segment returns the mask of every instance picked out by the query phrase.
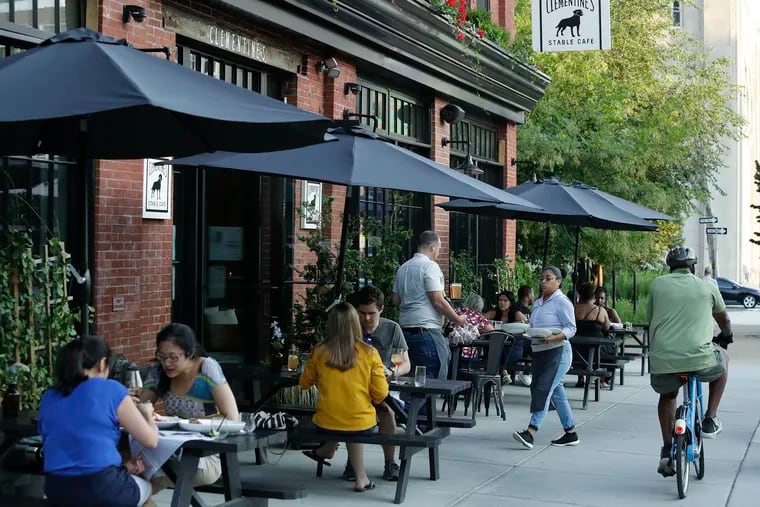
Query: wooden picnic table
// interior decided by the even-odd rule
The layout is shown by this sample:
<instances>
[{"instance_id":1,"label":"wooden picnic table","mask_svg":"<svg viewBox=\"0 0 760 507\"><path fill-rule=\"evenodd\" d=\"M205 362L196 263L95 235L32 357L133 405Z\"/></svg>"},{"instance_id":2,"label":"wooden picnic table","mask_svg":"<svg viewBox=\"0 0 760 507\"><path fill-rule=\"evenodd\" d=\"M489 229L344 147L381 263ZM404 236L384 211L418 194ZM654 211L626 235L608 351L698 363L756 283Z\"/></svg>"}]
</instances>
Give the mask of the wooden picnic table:
<instances>
[{"instance_id":1,"label":"wooden picnic table","mask_svg":"<svg viewBox=\"0 0 760 507\"><path fill-rule=\"evenodd\" d=\"M627 345L629 346L641 349L641 370L640 375L643 376L648 365L648 353L649 349L648 334L648 325L640 325L636 324L632 329L610 329L610 335L617 337L622 338L621 349L621 355L623 355L626 344L625 343L625 339L629 337L634 339L637 345Z\"/></svg>"}]
</instances>

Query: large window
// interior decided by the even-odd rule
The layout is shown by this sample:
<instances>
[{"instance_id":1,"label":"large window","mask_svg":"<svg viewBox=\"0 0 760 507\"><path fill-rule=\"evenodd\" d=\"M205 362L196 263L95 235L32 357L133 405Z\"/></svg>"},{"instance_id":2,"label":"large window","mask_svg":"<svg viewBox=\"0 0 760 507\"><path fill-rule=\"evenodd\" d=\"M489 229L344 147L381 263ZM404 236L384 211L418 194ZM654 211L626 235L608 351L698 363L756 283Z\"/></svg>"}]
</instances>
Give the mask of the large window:
<instances>
[{"instance_id":1,"label":"large window","mask_svg":"<svg viewBox=\"0 0 760 507\"><path fill-rule=\"evenodd\" d=\"M478 271L481 275L484 297L488 303L495 290L493 283L487 275L489 269L495 259L503 256L503 236L502 219L457 212L450 212L450 249L452 253L467 251L476 261ZM451 125L451 139L455 141L470 141L470 155L484 173L477 178L497 187L503 187L504 169L498 161L498 132L496 128L469 119ZM464 163L467 153L467 146L463 144L451 144L450 167L455 168Z\"/></svg>"},{"instance_id":2,"label":"large window","mask_svg":"<svg viewBox=\"0 0 760 507\"><path fill-rule=\"evenodd\" d=\"M5 157L0 159L0 231L17 230L30 232L36 250L40 251L50 237L57 237L66 242L67 249L77 249L77 245L71 244L69 236L69 223L74 215L70 214L67 204L73 201L68 195L76 189L73 180L78 176L77 165L59 157L37 157L33 158L15 157Z\"/></svg>"},{"instance_id":3,"label":"large window","mask_svg":"<svg viewBox=\"0 0 760 507\"><path fill-rule=\"evenodd\" d=\"M430 109L424 102L398 91L364 82L359 87L356 112L362 115L360 121L369 128L373 127L373 121L366 116L377 116L377 131L394 140L397 145L426 157L430 157ZM403 192L373 187L363 187L359 189L358 210L359 214L373 218L384 223L389 223L392 213L407 228L412 230L415 236L430 227L431 198L428 194ZM359 247L365 255L370 256L374 254L370 239L362 234ZM413 241L409 240L405 257L411 256Z\"/></svg>"},{"instance_id":4,"label":"large window","mask_svg":"<svg viewBox=\"0 0 760 507\"><path fill-rule=\"evenodd\" d=\"M681 2L675 0L672 4L672 26L679 29L682 25L682 19Z\"/></svg>"},{"instance_id":5,"label":"large window","mask_svg":"<svg viewBox=\"0 0 760 507\"><path fill-rule=\"evenodd\" d=\"M0 22L9 22L37 29L51 33L63 32L80 25L80 0L0 0Z\"/></svg>"}]
</instances>

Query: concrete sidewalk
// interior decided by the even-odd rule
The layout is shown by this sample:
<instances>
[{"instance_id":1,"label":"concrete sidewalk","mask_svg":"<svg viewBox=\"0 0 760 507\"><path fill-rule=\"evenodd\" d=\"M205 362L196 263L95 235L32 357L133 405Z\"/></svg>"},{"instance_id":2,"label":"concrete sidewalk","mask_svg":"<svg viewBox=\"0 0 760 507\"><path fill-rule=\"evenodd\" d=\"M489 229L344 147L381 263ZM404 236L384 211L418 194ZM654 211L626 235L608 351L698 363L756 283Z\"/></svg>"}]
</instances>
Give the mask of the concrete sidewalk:
<instances>
[{"instance_id":1,"label":"concrete sidewalk","mask_svg":"<svg viewBox=\"0 0 760 507\"><path fill-rule=\"evenodd\" d=\"M555 412L549 414L532 450L524 450L511 436L512 431L525 429L528 421L529 391L526 387L508 386L504 388L507 417L506 423L492 413L488 418L481 412L475 429L454 429L441 446L441 480L429 481L426 454L418 454L414 458L406 500L406 505L472 506L476 505L538 507L561 505L619 507L677 503L676 478L662 478L656 471L660 442L656 411L657 396L648 385L648 376L639 376L639 362L629 363L624 386L616 385L614 391L602 390L601 403L589 402L589 410L581 410L582 389L567 387L581 441L578 447L555 448L548 442L563 432ZM706 476L701 482L692 477L688 497L677 505L750 507L760 503L760 392L758 385L760 362L760 338L751 336L749 325L745 336L737 335L731 348L730 381L719 414L724 430L716 440L706 440ZM390 505L394 497L395 483L382 481L382 454L379 448L368 445L365 452L368 472L378 488L360 495L352 491L352 484L340 480L346 450L341 449L322 479L315 479L315 464L297 452L287 452L281 457L270 455L270 465L245 467L245 475L304 484L310 495L301 501L271 501L271 505L352 506L358 502L364 505ZM156 499L160 505L169 505L169 491L164 491ZM573 386L576 378L566 377L566 386ZM244 461L252 460L252 456L242 456Z\"/></svg>"}]
</instances>

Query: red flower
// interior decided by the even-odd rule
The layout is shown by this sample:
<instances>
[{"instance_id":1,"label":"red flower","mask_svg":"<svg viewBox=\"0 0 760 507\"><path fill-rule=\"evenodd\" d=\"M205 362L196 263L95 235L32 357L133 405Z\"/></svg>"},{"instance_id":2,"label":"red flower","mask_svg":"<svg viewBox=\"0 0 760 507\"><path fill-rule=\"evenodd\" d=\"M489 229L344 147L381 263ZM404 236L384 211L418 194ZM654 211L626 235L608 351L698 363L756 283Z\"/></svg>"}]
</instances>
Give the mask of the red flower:
<instances>
[{"instance_id":1,"label":"red flower","mask_svg":"<svg viewBox=\"0 0 760 507\"><path fill-rule=\"evenodd\" d=\"M484 30L482 28L478 28L476 32L478 36L478 37L482 39L484 36Z\"/></svg>"},{"instance_id":2,"label":"red flower","mask_svg":"<svg viewBox=\"0 0 760 507\"><path fill-rule=\"evenodd\" d=\"M465 37L465 35L462 31L458 31L457 35L457 39L460 41L463 41Z\"/></svg>"},{"instance_id":3,"label":"red flower","mask_svg":"<svg viewBox=\"0 0 760 507\"><path fill-rule=\"evenodd\" d=\"M455 7L457 5L457 1L459 0L448 0L448 5L451 7Z\"/></svg>"},{"instance_id":4,"label":"red flower","mask_svg":"<svg viewBox=\"0 0 760 507\"><path fill-rule=\"evenodd\" d=\"M463 14L466 14L467 9L466 8L465 0L462 0L459 5L459 12Z\"/></svg>"}]
</instances>

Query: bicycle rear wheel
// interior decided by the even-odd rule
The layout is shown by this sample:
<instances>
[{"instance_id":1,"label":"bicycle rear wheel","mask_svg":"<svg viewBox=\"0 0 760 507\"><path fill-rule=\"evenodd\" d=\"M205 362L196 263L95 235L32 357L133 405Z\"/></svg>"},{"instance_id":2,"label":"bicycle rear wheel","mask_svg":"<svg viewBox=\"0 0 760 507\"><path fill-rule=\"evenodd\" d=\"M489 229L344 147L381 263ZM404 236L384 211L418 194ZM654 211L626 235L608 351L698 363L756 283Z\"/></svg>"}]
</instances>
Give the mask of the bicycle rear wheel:
<instances>
[{"instance_id":1,"label":"bicycle rear wheel","mask_svg":"<svg viewBox=\"0 0 760 507\"><path fill-rule=\"evenodd\" d=\"M697 479L700 480L704 478L705 472L705 468L704 445L702 435L702 421L697 420L702 412L701 401L697 399L695 406L695 419L693 440L695 460L694 465Z\"/></svg>"},{"instance_id":2,"label":"bicycle rear wheel","mask_svg":"<svg viewBox=\"0 0 760 507\"><path fill-rule=\"evenodd\" d=\"M686 497L689 483L689 479L690 463L687 456L687 444L688 440L686 435L678 435L675 439L674 460L675 458L677 485L679 498L682 499Z\"/></svg>"}]
</instances>

